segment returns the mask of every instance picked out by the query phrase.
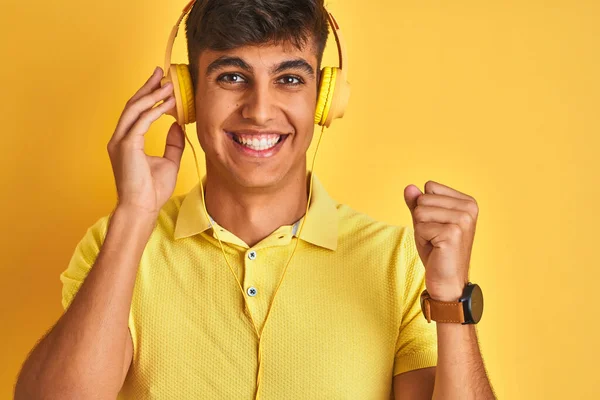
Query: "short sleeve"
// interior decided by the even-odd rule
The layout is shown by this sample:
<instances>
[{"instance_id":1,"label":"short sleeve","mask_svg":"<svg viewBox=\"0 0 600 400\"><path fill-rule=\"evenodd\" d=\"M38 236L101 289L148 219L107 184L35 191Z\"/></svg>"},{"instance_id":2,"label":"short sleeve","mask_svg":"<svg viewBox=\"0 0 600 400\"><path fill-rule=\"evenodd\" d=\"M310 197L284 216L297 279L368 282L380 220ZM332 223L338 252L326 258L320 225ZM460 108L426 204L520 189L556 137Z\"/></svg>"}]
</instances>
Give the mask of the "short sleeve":
<instances>
[{"instance_id":1,"label":"short sleeve","mask_svg":"<svg viewBox=\"0 0 600 400\"><path fill-rule=\"evenodd\" d=\"M94 264L106 236L107 228L110 215L99 218L91 227L89 227L83 237L76 246L67 268L61 273L60 278L62 285L62 305L65 311L69 307L72 301Z\"/></svg>"},{"instance_id":2,"label":"short sleeve","mask_svg":"<svg viewBox=\"0 0 600 400\"><path fill-rule=\"evenodd\" d=\"M400 270L403 275L399 282L403 282L402 307L402 316L394 363L393 376L412 370L435 366L437 365L437 327L435 322L428 323L421 310L420 303L420 296L425 287L425 269L417 250L412 227L407 227L402 238L402 253Z\"/></svg>"}]
</instances>

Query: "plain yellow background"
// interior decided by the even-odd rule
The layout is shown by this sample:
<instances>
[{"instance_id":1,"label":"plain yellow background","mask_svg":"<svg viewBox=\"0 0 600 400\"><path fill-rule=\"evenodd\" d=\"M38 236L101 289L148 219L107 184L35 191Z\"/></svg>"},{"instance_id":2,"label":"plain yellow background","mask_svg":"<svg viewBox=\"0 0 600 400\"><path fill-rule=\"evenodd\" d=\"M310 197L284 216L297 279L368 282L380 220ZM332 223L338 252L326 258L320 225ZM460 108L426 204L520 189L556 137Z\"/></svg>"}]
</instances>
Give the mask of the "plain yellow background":
<instances>
[{"instance_id":1,"label":"plain yellow background","mask_svg":"<svg viewBox=\"0 0 600 400\"><path fill-rule=\"evenodd\" d=\"M411 182L421 188L429 178L476 197L480 210L471 262L471 279L483 288L486 309L477 328L486 368L499 399L600 399L600 390L596 384L598 352L598 239L600 192L599 185L600 3L592 0L454 1L328 1L347 39L352 97L345 117L326 130L315 169L332 197L376 218L395 224L412 224L402 193ZM106 146L125 103L163 60L167 37L186 1L31 1L3 0L0 20L2 93L0 119L2 134L0 157L2 219L0 245L0 399L10 398L18 369L35 342L62 315L59 274L66 266L78 240L96 219L110 212L117 198ZM147 144L148 154L161 155L171 117L165 115L150 128ZM187 144L175 194L187 192L197 181L192 154ZM175 43L174 62L187 63L183 29ZM336 63L331 41L324 61ZM198 151L194 125L187 128Z\"/></svg>"}]
</instances>

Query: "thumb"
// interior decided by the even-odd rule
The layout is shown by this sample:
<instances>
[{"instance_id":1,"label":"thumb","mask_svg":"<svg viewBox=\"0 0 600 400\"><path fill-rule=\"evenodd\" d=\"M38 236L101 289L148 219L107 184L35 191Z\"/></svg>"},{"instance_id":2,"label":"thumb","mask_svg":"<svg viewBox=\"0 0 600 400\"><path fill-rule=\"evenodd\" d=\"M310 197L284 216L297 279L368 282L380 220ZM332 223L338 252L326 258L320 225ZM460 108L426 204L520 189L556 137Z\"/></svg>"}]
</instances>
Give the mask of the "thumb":
<instances>
[{"instance_id":1,"label":"thumb","mask_svg":"<svg viewBox=\"0 0 600 400\"><path fill-rule=\"evenodd\" d=\"M407 186L404 190L404 195L405 201L412 215L413 212L417 205L417 200L418 198L422 193L418 187L412 184Z\"/></svg>"},{"instance_id":2,"label":"thumb","mask_svg":"<svg viewBox=\"0 0 600 400\"><path fill-rule=\"evenodd\" d=\"M167 136L165 149L163 157L175 163L179 167L185 145L185 140L184 133L182 129L176 121L171 126L168 132Z\"/></svg>"}]
</instances>

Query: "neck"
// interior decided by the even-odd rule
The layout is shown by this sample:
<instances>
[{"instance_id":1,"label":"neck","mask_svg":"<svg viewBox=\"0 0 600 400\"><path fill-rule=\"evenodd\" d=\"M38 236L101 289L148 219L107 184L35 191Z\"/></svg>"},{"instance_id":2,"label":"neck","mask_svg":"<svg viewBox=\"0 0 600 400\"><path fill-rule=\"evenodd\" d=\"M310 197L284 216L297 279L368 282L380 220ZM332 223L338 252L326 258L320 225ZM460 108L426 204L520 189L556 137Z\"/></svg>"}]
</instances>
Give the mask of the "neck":
<instances>
[{"instance_id":1,"label":"neck","mask_svg":"<svg viewBox=\"0 0 600 400\"><path fill-rule=\"evenodd\" d=\"M207 165L207 173L205 189L205 198L207 210L211 217L221 226L241 239L251 247L255 245L283 225L291 225L303 217L306 211L308 196L308 182L305 162L302 167L292 171L274 187L264 188L246 188L221 176Z\"/></svg>"}]
</instances>

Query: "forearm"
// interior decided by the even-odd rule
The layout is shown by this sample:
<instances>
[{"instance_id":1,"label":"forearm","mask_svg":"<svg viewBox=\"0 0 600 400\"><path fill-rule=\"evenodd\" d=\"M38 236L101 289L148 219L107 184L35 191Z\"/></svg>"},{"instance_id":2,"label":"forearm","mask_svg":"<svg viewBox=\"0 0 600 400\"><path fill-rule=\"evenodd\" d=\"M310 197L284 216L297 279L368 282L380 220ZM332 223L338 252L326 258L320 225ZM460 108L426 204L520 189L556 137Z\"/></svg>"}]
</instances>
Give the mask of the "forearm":
<instances>
[{"instance_id":1,"label":"forearm","mask_svg":"<svg viewBox=\"0 0 600 400\"><path fill-rule=\"evenodd\" d=\"M463 400L477 399L482 400L495 399L489 380L488 380L478 344L475 326L471 324L463 325L459 323L443 323L437 322L438 356L433 396L433 400L443 399L448 400L458 399Z\"/></svg>"},{"instance_id":2,"label":"forearm","mask_svg":"<svg viewBox=\"0 0 600 400\"><path fill-rule=\"evenodd\" d=\"M129 339L128 320L137 269L143 251L155 225L155 219L123 209L116 208L110 220L105 239L95 263L68 309L53 328L37 345L24 364L15 389L15 398L77 398L114 398L120 389L122 380L125 346Z\"/></svg>"}]
</instances>

